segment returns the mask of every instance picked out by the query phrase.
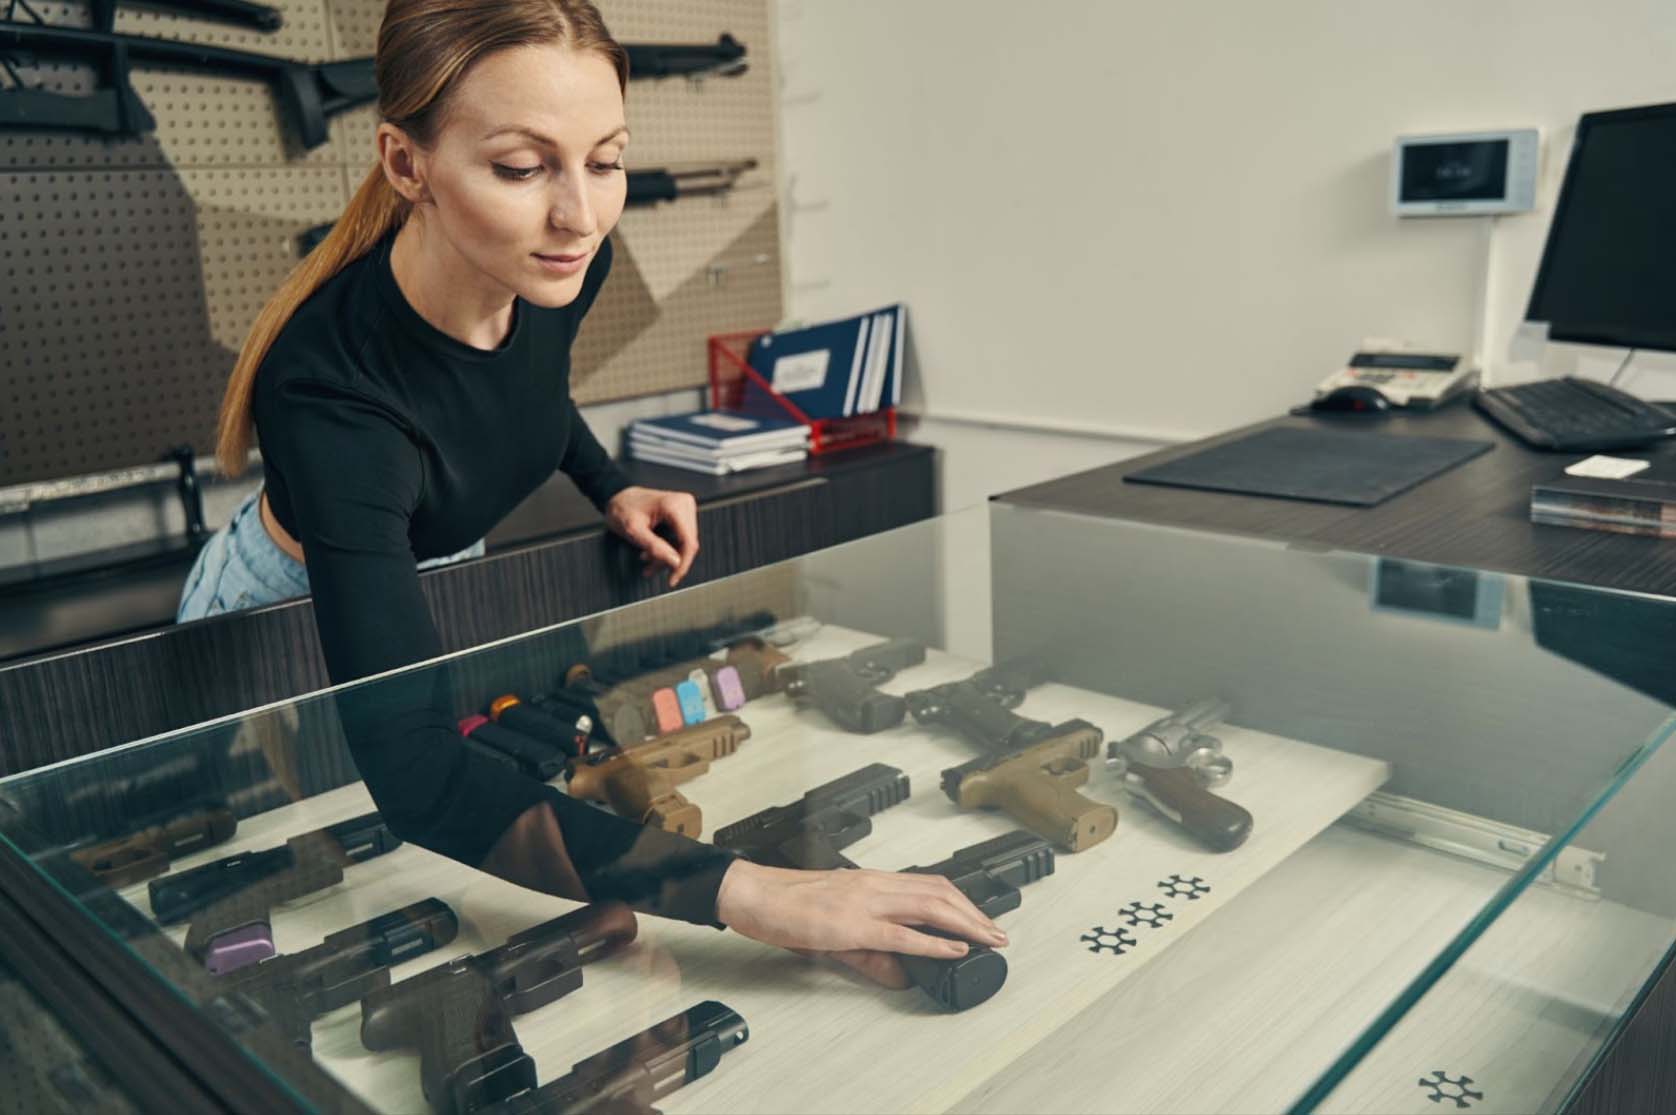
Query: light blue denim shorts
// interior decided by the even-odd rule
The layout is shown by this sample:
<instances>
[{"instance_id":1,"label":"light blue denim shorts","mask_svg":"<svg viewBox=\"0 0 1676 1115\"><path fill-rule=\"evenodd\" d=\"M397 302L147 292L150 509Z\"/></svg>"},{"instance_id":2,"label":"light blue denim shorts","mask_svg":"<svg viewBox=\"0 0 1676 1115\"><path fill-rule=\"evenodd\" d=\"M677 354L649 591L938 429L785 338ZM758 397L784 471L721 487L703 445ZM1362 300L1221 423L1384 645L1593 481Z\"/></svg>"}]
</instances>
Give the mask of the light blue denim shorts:
<instances>
[{"instance_id":1,"label":"light blue denim shorts","mask_svg":"<svg viewBox=\"0 0 1676 1115\"><path fill-rule=\"evenodd\" d=\"M227 525L213 534L201 550L188 576L177 611L177 622L184 622L308 595L311 591L305 566L276 546L260 521L260 487L242 501ZM419 570L480 556L486 552L483 540L455 554L418 563Z\"/></svg>"}]
</instances>

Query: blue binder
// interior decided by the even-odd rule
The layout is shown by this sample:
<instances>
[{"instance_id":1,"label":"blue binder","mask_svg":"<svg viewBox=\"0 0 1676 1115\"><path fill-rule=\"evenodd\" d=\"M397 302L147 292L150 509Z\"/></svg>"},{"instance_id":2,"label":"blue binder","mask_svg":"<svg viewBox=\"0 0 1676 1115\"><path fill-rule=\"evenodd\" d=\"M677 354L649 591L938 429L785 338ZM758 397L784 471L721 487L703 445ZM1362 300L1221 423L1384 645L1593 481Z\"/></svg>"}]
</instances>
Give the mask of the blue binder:
<instances>
[{"instance_id":1,"label":"blue binder","mask_svg":"<svg viewBox=\"0 0 1676 1115\"><path fill-rule=\"evenodd\" d=\"M748 365L780 394L811 418L835 418L874 412L900 402L906 315L906 305L899 303L850 318L762 336L753 341L747 354ZM747 383L742 409L752 413L768 413L774 406L754 383Z\"/></svg>"}]
</instances>

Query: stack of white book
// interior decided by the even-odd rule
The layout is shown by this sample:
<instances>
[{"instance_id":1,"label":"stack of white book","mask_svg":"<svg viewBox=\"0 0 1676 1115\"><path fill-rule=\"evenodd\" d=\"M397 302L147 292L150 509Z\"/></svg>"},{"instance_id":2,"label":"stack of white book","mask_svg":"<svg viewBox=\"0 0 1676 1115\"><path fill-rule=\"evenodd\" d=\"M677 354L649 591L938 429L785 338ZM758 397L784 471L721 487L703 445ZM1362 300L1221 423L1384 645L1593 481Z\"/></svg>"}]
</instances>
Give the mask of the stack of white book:
<instances>
[{"instance_id":1,"label":"stack of white book","mask_svg":"<svg viewBox=\"0 0 1676 1115\"><path fill-rule=\"evenodd\" d=\"M635 420L629 427L626 442L628 455L636 459L716 475L800 461L808 456L809 427L793 420L717 411L702 411L697 413Z\"/></svg>"}]
</instances>

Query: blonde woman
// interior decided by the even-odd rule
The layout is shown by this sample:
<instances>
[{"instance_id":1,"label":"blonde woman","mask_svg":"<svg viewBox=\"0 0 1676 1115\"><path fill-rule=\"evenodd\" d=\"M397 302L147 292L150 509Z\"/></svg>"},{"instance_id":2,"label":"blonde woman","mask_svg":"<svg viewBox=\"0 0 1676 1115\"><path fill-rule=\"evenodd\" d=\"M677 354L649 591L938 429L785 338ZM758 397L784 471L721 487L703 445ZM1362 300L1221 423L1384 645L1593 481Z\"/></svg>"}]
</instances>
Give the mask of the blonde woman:
<instances>
[{"instance_id":1,"label":"blonde woman","mask_svg":"<svg viewBox=\"0 0 1676 1115\"><path fill-rule=\"evenodd\" d=\"M611 268L610 233L624 206L626 55L587 0L390 0L375 55L380 96L376 162L333 230L273 296L247 337L223 399L218 458L229 475L242 471L254 433L262 449L263 487L207 545L185 586L182 620L310 592L331 681L341 683L436 657L442 647L418 585L419 566L458 557L558 468L602 509L608 524L679 584L698 551L696 508L690 495L629 486L582 420L569 394L569 345ZM612 817L470 752L418 680L406 692L381 682L381 707L341 701L346 738L383 817L403 838L531 888L580 900L622 899L647 913L724 926L773 945L829 954L892 986L906 983L892 952L953 959L967 952L965 940L1000 946L1005 936L943 877L864 871L806 872L758 867L709 846Z\"/></svg>"}]
</instances>

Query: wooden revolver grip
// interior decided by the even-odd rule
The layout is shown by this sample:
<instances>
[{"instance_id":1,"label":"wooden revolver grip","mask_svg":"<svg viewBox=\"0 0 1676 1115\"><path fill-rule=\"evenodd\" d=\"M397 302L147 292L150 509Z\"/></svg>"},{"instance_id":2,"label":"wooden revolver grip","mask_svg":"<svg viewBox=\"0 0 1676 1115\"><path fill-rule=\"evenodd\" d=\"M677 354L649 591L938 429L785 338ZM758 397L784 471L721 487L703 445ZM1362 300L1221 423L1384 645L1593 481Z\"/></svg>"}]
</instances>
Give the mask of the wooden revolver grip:
<instances>
[{"instance_id":1,"label":"wooden revolver grip","mask_svg":"<svg viewBox=\"0 0 1676 1115\"><path fill-rule=\"evenodd\" d=\"M1153 767L1131 761L1128 766L1130 776L1140 779L1156 805L1170 818L1180 824L1188 833L1214 851L1224 852L1239 847L1249 835L1253 825L1252 815L1241 806L1204 788L1190 769Z\"/></svg>"}]
</instances>

